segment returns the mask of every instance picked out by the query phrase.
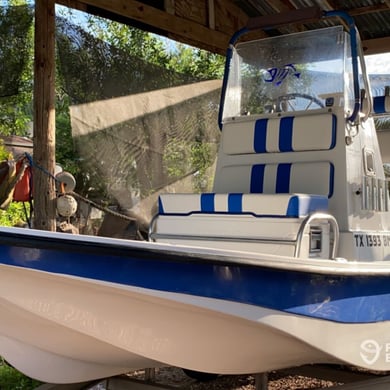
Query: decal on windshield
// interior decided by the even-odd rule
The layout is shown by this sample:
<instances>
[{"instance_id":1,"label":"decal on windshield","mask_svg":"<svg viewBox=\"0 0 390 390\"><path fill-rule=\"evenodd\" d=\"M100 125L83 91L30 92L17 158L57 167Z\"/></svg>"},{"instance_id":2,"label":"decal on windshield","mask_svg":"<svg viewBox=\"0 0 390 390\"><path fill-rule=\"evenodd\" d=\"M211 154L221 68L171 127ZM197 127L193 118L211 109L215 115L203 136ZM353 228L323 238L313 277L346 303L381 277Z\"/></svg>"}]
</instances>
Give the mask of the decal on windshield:
<instances>
[{"instance_id":1,"label":"decal on windshield","mask_svg":"<svg viewBox=\"0 0 390 390\"><path fill-rule=\"evenodd\" d=\"M297 70L293 64L287 64L282 67L276 67L270 68L266 70L267 73L264 79L265 82L273 83L276 86L280 86L287 77L287 76L291 75L297 78L299 78L301 73L297 71Z\"/></svg>"}]
</instances>

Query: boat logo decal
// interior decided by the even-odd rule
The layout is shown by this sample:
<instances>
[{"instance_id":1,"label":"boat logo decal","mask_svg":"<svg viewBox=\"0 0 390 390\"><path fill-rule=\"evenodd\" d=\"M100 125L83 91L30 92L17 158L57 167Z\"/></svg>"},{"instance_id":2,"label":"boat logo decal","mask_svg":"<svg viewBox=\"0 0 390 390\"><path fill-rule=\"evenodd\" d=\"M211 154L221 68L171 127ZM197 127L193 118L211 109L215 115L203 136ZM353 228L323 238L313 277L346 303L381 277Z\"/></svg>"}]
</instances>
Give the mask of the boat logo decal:
<instances>
[{"instance_id":1,"label":"boat logo decal","mask_svg":"<svg viewBox=\"0 0 390 390\"><path fill-rule=\"evenodd\" d=\"M300 72L297 71L296 67L292 64L287 64L281 67L276 67L270 68L266 70L266 75L264 79L265 82L268 82L273 84L276 86L280 86L287 77L291 75L295 76L296 78L300 78Z\"/></svg>"},{"instance_id":2,"label":"boat logo decal","mask_svg":"<svg viewBox=\"0 0 390 390\"><path fill-rule=\"evenodd\" d=\"M380 346L377 341L370 339L368 339L363 341L360 345L361 350L360 355L362 359L365 363L369 365L373 365L378 359L382 350L383 346Z\"/></svg>"}]
</instances>

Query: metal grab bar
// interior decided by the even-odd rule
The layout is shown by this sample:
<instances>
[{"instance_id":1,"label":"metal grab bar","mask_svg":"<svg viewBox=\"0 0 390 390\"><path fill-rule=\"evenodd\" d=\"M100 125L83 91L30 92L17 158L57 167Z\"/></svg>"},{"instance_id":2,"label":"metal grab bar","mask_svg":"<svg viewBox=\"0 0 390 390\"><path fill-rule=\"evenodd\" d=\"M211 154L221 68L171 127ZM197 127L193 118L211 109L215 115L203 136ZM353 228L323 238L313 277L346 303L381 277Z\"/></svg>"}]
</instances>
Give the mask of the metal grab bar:
<instances>
[{"instance_id":1,"label":"metal grab bar","mask_svg":"<svg viewBox=\"0 0 390 390\"><path fill-rule=\"evenodd\" d=\"M315 220L321 220L329 223L333 231L333 242L330 259L335 259L338 250L339 242L339 229L337 221L334 216L324 213L314 213L307 216L302 222L298 231L297 236L295 249L294 253L294 257L299 257L300 254L302 241L305 229Z\"/></svg>"},{"instance_id":2,"label":"metal grab bar","mask_svg":"<svg viewBox=\"0 0 390 390\"><path fill-rule=\"evenodd\" d=\"M149 225L148 232L148 241L155 242L154 236L155 226L158 216L159 218L159 213L156 213L152 218Z\"/></svg>"}]
</instances>

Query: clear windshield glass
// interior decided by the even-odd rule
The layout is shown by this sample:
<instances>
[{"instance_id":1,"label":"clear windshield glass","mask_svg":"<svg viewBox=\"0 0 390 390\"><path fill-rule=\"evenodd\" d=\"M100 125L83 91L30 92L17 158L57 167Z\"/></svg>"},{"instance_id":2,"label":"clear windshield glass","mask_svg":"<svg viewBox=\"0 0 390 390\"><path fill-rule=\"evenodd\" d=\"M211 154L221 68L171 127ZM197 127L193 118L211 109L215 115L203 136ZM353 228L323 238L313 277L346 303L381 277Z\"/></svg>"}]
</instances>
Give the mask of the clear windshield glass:
<instances>
[{"instance_id":1,"label":"clear windshield glass","mask_svg":"<svg viewBox=\"0 0 390 390\"><path fill-rule=\"evenodd\" d=\"M281 36L248 42L239 43L234 50L230 68L230 73L226 93L223 117L228 117L276 112L310 110L345 105L346 112L350 109L352 97L352 78L349 54L349 41L341 25L320 30L303 32L286 36Z\"/></svg>"}]
</instances>

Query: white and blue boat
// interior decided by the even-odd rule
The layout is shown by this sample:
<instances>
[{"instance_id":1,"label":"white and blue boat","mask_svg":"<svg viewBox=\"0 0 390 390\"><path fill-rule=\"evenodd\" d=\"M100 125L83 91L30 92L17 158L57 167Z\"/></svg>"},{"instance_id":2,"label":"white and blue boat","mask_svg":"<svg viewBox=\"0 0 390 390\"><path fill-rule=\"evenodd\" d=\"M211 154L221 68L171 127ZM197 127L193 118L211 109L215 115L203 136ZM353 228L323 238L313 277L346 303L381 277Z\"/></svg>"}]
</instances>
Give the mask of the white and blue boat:
<instances>
[{"instance_id":1,"label":"white and blue boat","mask_svg":"<svg viewBox=\"0 0 390 390\"><path fill-rule=\"evenodd\" d=\"M59 383L79 382L111 376L137 369L170 365L197 371L221 374L257 373L307 364L323 363L352 365L378 371L388 371L390 367L390 221L389 184L386 178L373 116L390 113L390 99L388 88L379 96L372 97L357 30L352 19L342 12L323 12L313 8L309 20L341 17L347 26L330 27L252 41L240 40L248 30L267 27L263 18L256 19L232 38L228 51L219 118L222 131L213 192L198 194L160 194L157 214L151 223L148 242L73 235L15 228L0 228L0 355L25 374L46 382ZM276 19L271 23L301 21L302 14L297 12L289 19Z\"/></svg>"}]
</instances>

